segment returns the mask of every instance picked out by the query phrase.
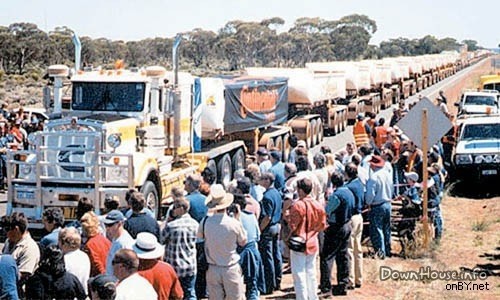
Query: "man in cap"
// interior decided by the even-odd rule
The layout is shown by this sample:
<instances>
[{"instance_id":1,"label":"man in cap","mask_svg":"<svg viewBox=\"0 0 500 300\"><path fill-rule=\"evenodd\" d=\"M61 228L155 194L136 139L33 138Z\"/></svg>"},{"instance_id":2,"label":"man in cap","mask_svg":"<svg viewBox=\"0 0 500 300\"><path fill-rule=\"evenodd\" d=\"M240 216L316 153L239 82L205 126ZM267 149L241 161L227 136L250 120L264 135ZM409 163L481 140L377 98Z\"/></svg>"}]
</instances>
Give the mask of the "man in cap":
<instances>
[{"instance_id":1,"label":"man in cap","mask_svg":"<svg viewBox=\"0 0 500 300\"><path fill-rule=\"evenodd\" d=\"M259 165L260 172L263 173L269 171L269 170L272 166L272 164L270 160L269 159L269 153L266 148L262 147L260 147L257 152L257 161Z\"/></svg>"},{"instance_id":2,"label":"man in cap","mask_svg":"<svg viewBox=\"0 0 500 300\"><path fill-rule=\"evenodd\" d=\"M108 239L112 241L111 247L106 260L106 275L113 275L113 267L112 263L115 255L120 249L131 249L134 242L134 240L130 235L124 228L124 223L126 220L125 216L118 210L114 210L109 212L103 222L106 228L106 235Z\"/></svg>"},{"instance_id":3,"label":"man in cap","mask_svg":"<svg viewBox=\"0 0 500 300\"><path fill-rule=\"evenodd\" d=\"M370 206L370 212L369 216L370 220L370 238L377 256L382 259L391 255L391 201L393 197L393 192L392 179L389 173L385 167L385 162L379 155L374 155L369 162L370 164L371 173L366 185L365 199L366 204Z\"/></svg>"},{"instance_id":4,"label":"man in cap","mask_svg":"<svg viewBox=\"0 0 500 300\"><path fill-rule=\"evenodd\" d=\"M116 300L125 300L148 299L159 299L157 294L150 282L138 273L139 263L139 259L136 253L130 249L119 249L113 257L112 264L114 275L119 281L116 291Z\"/></svg>"},{"instance_id":5,"label":"man in cap","mask_svg":"<svg viewBox=\"0 0 500 300\"><path fill-rule=\"evenodd\" d=\"M148 232L140 232L137 236L133 249L139 259L138 273L147 280L153 287L158 295L158 299L183 299L183 291L178 277L173 267L169 264L162 261L165 250L163 246L158 243L156 236Z\"/></svg>"},{"instance_id":6,"label":"man in cap","mask_svg":"<svg viewBox=\"0 0 500 300\"><path fill-rule=\"evenodd\" d=\"M205 239L205 252L209 267L206 275L209 299L225 299L229 297L232 299L244 299L244 288L241 268L238 262L240 258L237 252L237 246L245 246L247 242L247 234L239 220L231 217L226 213L226 209L233 203L233 195L225 191L223 186L219 184L211 185L210 195L207 198L207 207L212 210L215 214L204 219L199 226L197 237Z\"/></svg>"}]
</instances>

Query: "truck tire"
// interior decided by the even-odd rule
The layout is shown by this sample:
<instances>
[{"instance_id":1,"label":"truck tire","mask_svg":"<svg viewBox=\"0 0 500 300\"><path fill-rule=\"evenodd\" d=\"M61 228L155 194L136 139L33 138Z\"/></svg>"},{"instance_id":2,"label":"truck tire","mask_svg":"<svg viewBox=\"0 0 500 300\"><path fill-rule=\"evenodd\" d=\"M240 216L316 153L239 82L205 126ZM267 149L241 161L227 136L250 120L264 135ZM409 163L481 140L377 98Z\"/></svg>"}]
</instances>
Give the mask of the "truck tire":
<instances>
[{"instance_id":1,"label":"truck tire","mask_svg":"<svg viewBox=\"0 0 500 300\"><path fill-rule=\"evenodd\" d=\"M146 202L146 207L147 207L152 210L156 218L158 218L159 217L160 207L158 191L157 191L156 187L153 182L148 180L143 185L140 190L143 195Z\"/></svg>"},{"instance_id":2,"label":"truck tire","mask_svg":"<svg viewBox=\"0 0 500 300\"><path fill-rule=\"evenodd\" d=\"M238 149L234 154L232 158L232 162L233 172L234 172L239 169L244 169L245 167L245 154L243 150L244 149Z\"/></svg>"},{"instance_id":3,"label":"truck tire","mask_svg":"<svg viewBox=\"0 0 500 300\"><path fill-rule=\"evenodd\" d=\"M216 162L212 159L207 162L206 168L210 169L214 175L215 180L217 181L218 175L217 166Z\"/></svg>"},{"instance_id":4,"label":"truck tire","mask_svg":"<svg viewBox=\"0 0 500 300\"><path fill-rule=\"evenodd\" d=\"M217 164L217 169L219 176L219 182L224 185L227 189L232 178L232 163L229 154L224 154Z\"/></svg>"}]
</instances>

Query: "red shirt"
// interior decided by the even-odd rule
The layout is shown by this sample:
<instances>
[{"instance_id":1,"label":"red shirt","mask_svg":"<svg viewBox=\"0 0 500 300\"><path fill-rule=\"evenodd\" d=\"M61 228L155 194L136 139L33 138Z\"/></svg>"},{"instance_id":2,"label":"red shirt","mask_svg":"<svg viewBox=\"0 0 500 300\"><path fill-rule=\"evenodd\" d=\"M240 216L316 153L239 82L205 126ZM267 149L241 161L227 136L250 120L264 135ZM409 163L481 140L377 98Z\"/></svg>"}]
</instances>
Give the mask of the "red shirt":
<instances>
[{"instance_id":1,"label":"red shirt","mask_svg":"<svg viewBox=\"0 0 500 300\"><path fill-rule=\"evenodd\" d=\"M107 256L111 246L111 242L105 237L101 234L98 234L89 238L83 248L83 251L87 253L89 257L91 264L91 271L90 276L94 276L106 273L106 262Z\"/></svg>"},{"instance_id":2,"label":"red shirt","mask_svg":"<svg viewBox=\"0 0 500 300\"><path fill-rule=\"evenodd\" d=\"M149 281L154 288L158 295L158 299L166 299L164 300L173 299L183 299L183 292L182 287L175 271L171 265L167 263L161 261L155 260L140 260L139 274Z\"/></svg>"},{"instance_id":3,"label":"red shirt","mask_svg":"<svg viewBox=\"0 0 500 300\"><path fill-rule=\"evenodd\" d=\"M326 225L326 214L323 206L318 201L314 200L308 195L307 197L297 200L290 208L289 226L291 230L292 235L299 236L307 240L305 255L315 254L319 249L317 236L319 232L325 229ZM306 226L306 217L307 219L307 229Z\"/></svg>"}]
</instances>

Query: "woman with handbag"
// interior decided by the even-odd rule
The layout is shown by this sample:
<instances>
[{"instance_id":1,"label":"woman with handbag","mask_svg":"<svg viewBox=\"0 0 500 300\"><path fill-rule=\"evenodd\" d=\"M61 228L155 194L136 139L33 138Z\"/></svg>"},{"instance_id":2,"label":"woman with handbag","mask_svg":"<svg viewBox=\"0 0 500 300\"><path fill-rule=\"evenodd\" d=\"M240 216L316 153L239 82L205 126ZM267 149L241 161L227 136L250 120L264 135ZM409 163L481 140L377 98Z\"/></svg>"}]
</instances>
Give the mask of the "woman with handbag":
<instances>
[{"instance_id":1,"label":"woman with handbag","mask_svg":"<svg viewBox=\"0 0 500 300\"><path fill-rule=\"evenodd\" d=\"M319 251L318 240L318 233L326 228L326 216L324 208L319 202L313 199L310 195L313 185L311 179L304 178L297 181L297 188L299 199L294 203L290 209L289 225L291 232L288 242L290 250L291 269L293 277L294 287L296 295L296 299L318 299L317 292L316 267L316 257Z\"/></svg>"}]
</instances>

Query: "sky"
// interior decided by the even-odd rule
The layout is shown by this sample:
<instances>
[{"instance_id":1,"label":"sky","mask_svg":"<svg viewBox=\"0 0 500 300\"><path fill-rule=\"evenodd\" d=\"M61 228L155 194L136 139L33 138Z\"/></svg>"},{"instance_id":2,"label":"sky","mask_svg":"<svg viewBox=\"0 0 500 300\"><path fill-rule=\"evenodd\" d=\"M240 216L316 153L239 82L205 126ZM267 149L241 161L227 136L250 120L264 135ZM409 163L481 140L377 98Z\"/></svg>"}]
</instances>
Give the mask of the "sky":
<instances>
[{"instance_id":1,"label":"sky","mask_svg":"<svg viewBox=\"0 0 500 300\"><path fill-rule=\"evenodd\" d=\"M104 37L109 39L130 41L156 37L173 37L176 33L189 31L196 28L216 31L232 20L257 21L277 16L286 20L282 30L288 30L296 19L302 17L319 17L326 20L336 20L350 14L363 14L376 21L378 30L372 37L370 44L378 45L381 41L401 37L412 39L432 35L438 38L452 37L459 41L466 39L476 40L480 46L488 48L497 47L500 42L500 0L486 0L478 1L466 0L342 0L176 0L85 0L81 1L69 0L0 0L0 26L6 26L18 22L27 22L36 24L41 30L48 32L59 26L65 26L73 30L80 36L88 36L94 39Z\"/></svg>"}]
</instances>

